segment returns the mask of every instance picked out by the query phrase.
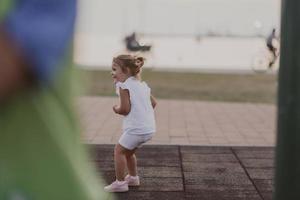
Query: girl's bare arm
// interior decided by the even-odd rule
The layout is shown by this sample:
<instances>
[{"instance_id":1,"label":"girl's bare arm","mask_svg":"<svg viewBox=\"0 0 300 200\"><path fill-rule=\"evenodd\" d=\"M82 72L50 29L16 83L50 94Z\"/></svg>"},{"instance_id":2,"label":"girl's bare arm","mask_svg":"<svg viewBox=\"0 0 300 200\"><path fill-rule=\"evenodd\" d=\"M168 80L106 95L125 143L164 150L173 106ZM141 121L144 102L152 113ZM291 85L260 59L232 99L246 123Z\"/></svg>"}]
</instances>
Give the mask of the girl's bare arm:
<instances>
[{"instance_id":1,"label":"girl's bare arm","mask_svg":"<svg viewBox=\"0 0 300 200\"><path fill-rule=\"evenodd\" d=\"M153 108L155 108L157 104L157 102L153 95L150 96L151 103Z\"/></svg>"},{"instance_id":2,"label":"girl's bare arm","mask_svg":"<svg viewBox=\"0 0 300 200\"><path fill-rule=\"evenodd\" d=\"M128 115L131 109L130 98L129 91L126 89L120 89L122 88L119 89L120 95L120 104L119 106L115 105L113 108L114 112L121 115Z\"/></svg>"}]
</instances>

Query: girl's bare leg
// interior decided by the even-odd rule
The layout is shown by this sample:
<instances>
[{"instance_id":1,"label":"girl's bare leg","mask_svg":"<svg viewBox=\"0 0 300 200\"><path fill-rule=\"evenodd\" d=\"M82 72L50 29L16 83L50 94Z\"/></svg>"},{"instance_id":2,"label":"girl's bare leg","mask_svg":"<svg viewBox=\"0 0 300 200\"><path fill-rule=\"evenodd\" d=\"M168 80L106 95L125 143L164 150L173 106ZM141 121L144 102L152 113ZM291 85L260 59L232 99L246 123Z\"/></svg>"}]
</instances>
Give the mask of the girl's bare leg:
<instances>
[{"instance_id":1,"label":"girl's bare leg","mask_svg":"<svg viewBox=\"0 0 300 200\"><path fill-rule=\"evenodd\" d=\"M137 162L136 158L135 153L131 153L133 154L126 155L127 165L129 175L134 176L138 175L137 174Z\"/></svg>"},{"instance_id":2,"label":"girl's bare leg","mask_svg":"<svg viewBox=\"0 0 300 200\"><path fill-rule=\"evenodd\" d=\"M125 175L125 171L127 164L125 151L127 150L124 148L119 144L118 143L115 147L114 154L115 165L115 169L116 179L119 181L124 181Z\"/></svg>"}]
</instances>

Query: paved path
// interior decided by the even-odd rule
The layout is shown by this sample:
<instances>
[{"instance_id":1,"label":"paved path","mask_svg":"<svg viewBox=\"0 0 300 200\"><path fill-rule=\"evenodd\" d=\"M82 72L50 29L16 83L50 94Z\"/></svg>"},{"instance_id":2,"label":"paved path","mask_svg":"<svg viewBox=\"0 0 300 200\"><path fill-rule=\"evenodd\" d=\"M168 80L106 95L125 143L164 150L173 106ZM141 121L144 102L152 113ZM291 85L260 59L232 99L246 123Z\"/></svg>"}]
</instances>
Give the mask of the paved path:
<instances>
[{"instance_id":1,"label":"paved path","mask_svg":"<svg viewBox=\"0 0 300 200\"><path fill-rule=\"evenodd\" d=\"M147 145L137 151L139 177L141 178L141 186L137 188L130 188L129 192L117 195L117 199L129 200L198 200L271 200L273 189L273 174L274 168L273 164L274 156L274 147L215 147L166 145ZM106 184L112 182L115 178L114 174L113 155L113 145L89 145L93 150L93 160L96 164L97 168L102 174ZM111 195L107 194L107 199L111 199Z\"/></svg>"},{"instance_id":2,"label":"paved path","mask_svg":"<svg viewBox=\"0 0 300 200\"><path fill-rule=\"evenodd\" d=\"M195 145L216 146L275 146L275 134L276 108L272 105L241 103L231 103L173 100L158 100L158 105L156 109L157 133L149 144ZM113 97L81 97L78 102L79 114L82 120L83 134L82 133L84 142L92 144L115 144L118 140L121 134L122 117L113 113L112 106L118 102L118 99Z\"/></svg>"}]
</instances>

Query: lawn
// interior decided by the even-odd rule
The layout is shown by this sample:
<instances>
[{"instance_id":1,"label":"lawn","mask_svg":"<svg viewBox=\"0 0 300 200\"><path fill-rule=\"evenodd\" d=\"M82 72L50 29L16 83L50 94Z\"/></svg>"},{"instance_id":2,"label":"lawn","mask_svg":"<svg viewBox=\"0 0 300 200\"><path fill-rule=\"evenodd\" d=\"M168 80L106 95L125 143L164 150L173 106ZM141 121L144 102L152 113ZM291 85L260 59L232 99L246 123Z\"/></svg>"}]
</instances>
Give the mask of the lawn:
<instances>
[{"instance_id":1,"label":"lawn","mask_svg":"<svg viewBox=\"0 0 300 200\"><path fill-rule=\"evenodd\" d=\"M276 102L277 76L273 74L243 74L239 75L235 74L216 74L194 73L170 72L163 72L148 70L144 70L142 76L152 89L152 93L158 98L167 99L181 99L196 100L215 101L238 102L249 102L273 104ZM110 71L100 70L83 70L79 70L86 87L85 95L90 95L113 96L115 95L114 89L111 78Z\"/></svg>"}]
</instances>

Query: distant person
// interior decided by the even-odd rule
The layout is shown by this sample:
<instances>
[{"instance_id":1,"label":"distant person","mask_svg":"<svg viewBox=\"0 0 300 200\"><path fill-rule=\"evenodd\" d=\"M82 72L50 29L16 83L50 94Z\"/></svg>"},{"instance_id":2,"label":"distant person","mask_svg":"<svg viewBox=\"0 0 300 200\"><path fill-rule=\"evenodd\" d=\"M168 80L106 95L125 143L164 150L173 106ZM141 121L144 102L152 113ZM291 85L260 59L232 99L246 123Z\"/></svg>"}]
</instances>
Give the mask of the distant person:
<instances>
[{"instance_id":1,"label":"distant person","mask_svg":"<svg viewBox=\"0 0 300 200\"><path fill-rule=\"evenodd\" d=\"M139 42L137 40L135 32L133 32L133 33L125 38L127 44L127 48L130 50L136 51L134 50L139 50L140 46Z\"/></svg>"},{"instance_id":2,"label":"distant person","mask_svg":"<svg viewBox=\"0 0 300 200\"><path fill-rule=\"evenodd\" d=\"M277 53L278 51L278 43L276 35L276 29L274 28L271 33L267 38L266 40L266 44L268 48L268 49L271 53L273 58L272 59L269 63L269 67L273 67L272 66L275 62L278 55Z\"/></svg>"},{"instance_id":3,"label":"distant person","mask_svg":"<svg viewBox=\"0 0 300 200\"><path fill-rule=\"evenodd\" d=\"M73 93L72 74L71 49L76 13L76 0L0 0L0 18L1 22L0 35L0 199L7 200L95 200L106 199L106 195L99 184L82 144L77 121L74 116L71 98Z\"/></svg>"},{"instance_id":4,"label":"distant person","mask_svg":"<svg viewBox=\"0 0 300 200\"><path fill-rule=\"evenodd\" d=\"M154 98L151 94L151 90L146 83L140 80L139 76L141 72L141 68L144 63L144 58L140 57L136 57L129 55L120 55L113 59L112 68L112 77L116 86L117 92L120 97L120 104L113 106L113 111L117 114L124 115L123 126L123 132L114 150L115 170L116 180L112 183L104 188L106 192L125 192L129 190L128 186L140 186L140 180L137 171L137 162L135 152L142 144L150 140L153 136L155 129L154 107L156 106L156 102ZM128 168L128 173L125 177L125 169Z\"/></svg>"},{"instance_id":5,"label":"distant person","mask_svg":"<svg viewBox=\"0 0 300 200\"><path fill-rule=\"evenodd\" d=\"M136 33L134 31L132 34L126 37L125 38L126 48L130 51L134 51L132 52L139 51L149 51L151 50L151 46L149 45L141 45L138 41L136 37Z\"/></svg>"}]
</instances>

